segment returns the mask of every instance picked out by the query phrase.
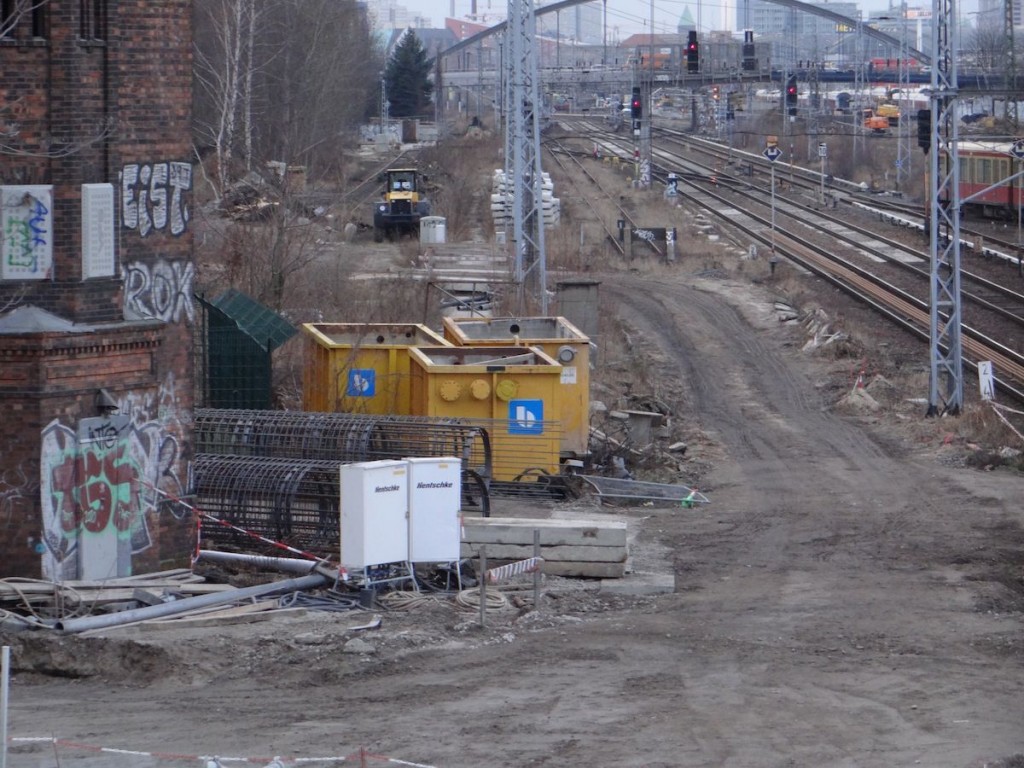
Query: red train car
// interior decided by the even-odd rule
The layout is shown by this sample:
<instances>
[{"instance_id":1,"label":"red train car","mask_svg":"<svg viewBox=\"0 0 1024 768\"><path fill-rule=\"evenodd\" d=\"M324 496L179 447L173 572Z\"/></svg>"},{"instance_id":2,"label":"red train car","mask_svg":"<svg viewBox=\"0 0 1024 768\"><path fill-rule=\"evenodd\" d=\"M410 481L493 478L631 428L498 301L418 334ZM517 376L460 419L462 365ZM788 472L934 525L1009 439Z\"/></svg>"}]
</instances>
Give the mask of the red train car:
<instances>
[{"instance_id":1,"label":"red train car","mask_svg":"<svg viewBox=\"0 0 1024 768\"><path fill-rule=\"evenodd\" d=\"M874 58L870 60L870 65L873 70L898 70L901 65L901 59L897 58ZM921 63L915 59L908 58L902 60L903 67L910 71L918 71L921 67Z\"/></svg>"},{"instance_id":2,"label":"red train car","mask_svg":"<svg viewBox=\"0 0 1024 768\"><path fill-rule=\"evenodd\" d=\"M962 211L966 214L974 214L989 218L998 218L1016 221L1022 201L1022 179L1009 180L1021 168L1021 163L1013 154L1014 142L977 142L965 141L958 144L959 168L959 191Z\"/></svg>"}]
</instances>

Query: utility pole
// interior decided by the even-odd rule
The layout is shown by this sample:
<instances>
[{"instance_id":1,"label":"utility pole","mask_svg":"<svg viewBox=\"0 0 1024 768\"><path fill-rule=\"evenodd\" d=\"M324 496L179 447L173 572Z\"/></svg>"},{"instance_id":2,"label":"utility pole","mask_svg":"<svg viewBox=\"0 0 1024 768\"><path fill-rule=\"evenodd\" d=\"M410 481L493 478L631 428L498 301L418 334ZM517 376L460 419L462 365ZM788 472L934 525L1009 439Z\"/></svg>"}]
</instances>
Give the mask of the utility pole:
<instances>
[{"instance_id":1,"label":"utility pole","mask_svg":"<svg viewBox=\"0 0 1024 768\"><path fill-rule=\"evenodd\" d=\"M901 191L900 181L906 179L911 177L912 147L909 110L910 106L909 94L910 82L909 73L908 18L907 4L904 0L899 7L900 38L899 59L898 67L900 96L898 101L899 113L897 130L896 190Z\"/></svg>"},{"instance_id":2,"label":"utility pole","mask_svg":"<svg viewBox=\"0 0 1024 768\"><path fill-rule=\"evenodd\" d=\"M1006 47L1008 54L1007 67L1006 71L1008 75L1006 84L1009 92L1004 102L1005 108L1005 119L1013 122L1015 136L1018 122L1017 89L1017 76L1016 59L1014 43L1014 0L1004 0L1004 34L1006 38Z\"/></svg>"},{"instance_id":3,"label":"utility pole","mask_svg":"<svg viewBox=\"0 0 1024 768\"><path fill-rule=\"evenodd\" d=\"M526 313L529 296L539 300L541 315L547 315L546 262L543 213L543 178L540 149L540 122L542 105L539 97L537 55L535 44L536 19L532 0L509 0L507 28L508 92L506 132L506 190L512 190L512 246L514 250L514 276L519 288L519 310Z\"/></svg>"},{"instance_id":4,"label":"utility pole","mask_svg":"<svg viewBox=\"0 0 1024 768\"><path fill-rule=\"evenodd\" d=\"M929 95L932 120L930 146L928 152L929 174L930 332L930 376L927 415L959 414L962 408L964 390L961 329L960 214L957 101L958 97L957 57L960 49L960 33L954 0L933 0L931 46L933 60Z\"/></svg>"},{"instance_id":5,"label":"utility pole","mask_svg":"<svg viewBox=\"0 0 1024 768\"><path fill-rule=\"evenodd\" d=\"M652 144L653 98L653 90L655 66L654 0L650 1L649 76L644 83L643 71L639 72L639 80L645 104L645 113L640 121L639 147L640 163L640 170L638 181L640 188L647 189L651 187L653 153Z\"/></svg>"},{"instance_id":6,"label":"utility pole","mask_svg":"<svg viewBox=\"0 0 1024 768\"><path fill-rule=\"evenodd\" d=\"M603 0L603 11L602 34L602 66L607 66L608 63L607 58L607 0Z\"/></svg>"}]
</instances>

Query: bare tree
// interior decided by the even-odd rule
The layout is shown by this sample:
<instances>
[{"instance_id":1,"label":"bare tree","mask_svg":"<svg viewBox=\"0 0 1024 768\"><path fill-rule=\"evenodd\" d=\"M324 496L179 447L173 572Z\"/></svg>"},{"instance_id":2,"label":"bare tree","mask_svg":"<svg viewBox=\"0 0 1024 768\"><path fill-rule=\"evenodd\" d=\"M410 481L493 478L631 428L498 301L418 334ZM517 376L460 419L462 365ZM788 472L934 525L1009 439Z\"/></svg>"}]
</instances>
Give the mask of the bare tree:
<instances>
[{"instance_id":1,"label":"bare tree","mask_svg":"<svg viewBox=\"0 0 1024 768\"><path fill-rule=\"evenodd\" d=\"M219 195L235 179L269 159L307 166L312 174L334 162L337 142L365 116L377 89L382 54L375 51L366 14L354 0L197 0L195 4L195 134L200 153L209 152L217 160L214 174Z\"/></svg>"},{"instance_id":2,"label":"bare tree","mask_svg":"<svg viewBox=\"0 0 1024 768\"><path fill-rule=\"evenodd\" d=\"M227 255L227 280L276 308L284 307L288 280L316 257L316 226L303 199L303 185L293 179L322 179L342 157L340 149L364 117L376 93L382 56L374 49L365 10L354 0L196 0L196 71L195 138L217 198L226 208L227 218L209 222L206 257ZM304 167L296 174L289 173L296 166Z\"/></svg>"},{"instance_id":3,"label":"bare tree","mask_svg":"<svg viewBox=\"0 0 1024 768\"><path fill-rule=\"evenodd\" d=\"M255 0L201 0L194 5L196 17L194 78L195 82L194 128L199 146L211 149L215 159L214 175L216 179L214 189L219 199L225 188L238 176L235 165L239 154L242 169L250 170L252 166L252 84L254 60L254 36L259 14Z\"/></svg>"},{"instance_id":4,"label":"bare tree","mask_svg":"<svg viewBox=\"0 0 1024 768\"><path fill-rule=\"evenodd\" d=\"M979 23L970 31L966 47L973 59L973 64L984 77L1001 77L1007 75L1010 58L1007 39L1001 18L982 19L979 15ZM991 99L991 112L995 115L995 95Z\"/></svg>"},{"instance_id":5,"label":"bare tree","mask_svg":"<svg viewBox=\"0 0 1024 768\"><path fill-rule=\"evenodd\" d=\"M374 47L368 19L363 7L354 0L279 0L275 4L259 37L266 50L273 53L257 74L260 131L257 150L267 158L306 166L314 178L331 168L337 160L340 143L366 116L376 101L384 55Z\"/></svg>"},{"instance_id":6,"label":"bare tree","mask_svg":"<svg viewBox=\"0 0 1024 768\"><path fill-rule=\"evenodd\" d=\"M217 231L219 236L215 242L215 252L224 260L223 287L235 287L276 310L286 309L287 303L286 294L291 276L303 271L318 256L318 237L323 228L288 206L278 203L264 207L261 214L244 220L234 219L223 221Z\"/></svg>"}]
</instances>

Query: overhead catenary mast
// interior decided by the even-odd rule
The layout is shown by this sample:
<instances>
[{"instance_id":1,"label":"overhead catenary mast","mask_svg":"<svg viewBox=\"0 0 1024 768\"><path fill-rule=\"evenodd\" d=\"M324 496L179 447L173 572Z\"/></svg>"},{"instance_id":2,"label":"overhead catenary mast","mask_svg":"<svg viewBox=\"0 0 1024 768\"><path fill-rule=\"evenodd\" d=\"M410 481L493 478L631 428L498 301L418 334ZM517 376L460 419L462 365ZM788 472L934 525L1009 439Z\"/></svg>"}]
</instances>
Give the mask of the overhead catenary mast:
<instances>
[{"instance_id":1,"label":"overhead catenary mast","mask_svg":"<svg viewBox=\"0 0 1024 768\"><path fill-rule=\"evenodd\" d=\"M928 164L929 247L930 257L930 374L928 415L958 414L962 410L964 392L961 330L960 215L957 101L958 95L957 59L960 37L954 0L932 0L932 62L930 92L930 134Z\"/></svg>"},{"instance_id":2,"label":"overhead catenary mast","mask_svg":"<svg viewBox=\"0 0 1024 768\"><path fill-rule=\"evenodd\" d=\"M512 233L511 244L514 250L514 277L519 287L519 310L525 313L530 296L538 300L541 314L548 315L543 210L543 178L540 150L540 122L542 105L539 96L537 58L535 44L536 25L533 0L509 0L508 8L506 73L509 98L507 106L505 172L507 189L512 193Z\"/></svg>"}]
</instances>

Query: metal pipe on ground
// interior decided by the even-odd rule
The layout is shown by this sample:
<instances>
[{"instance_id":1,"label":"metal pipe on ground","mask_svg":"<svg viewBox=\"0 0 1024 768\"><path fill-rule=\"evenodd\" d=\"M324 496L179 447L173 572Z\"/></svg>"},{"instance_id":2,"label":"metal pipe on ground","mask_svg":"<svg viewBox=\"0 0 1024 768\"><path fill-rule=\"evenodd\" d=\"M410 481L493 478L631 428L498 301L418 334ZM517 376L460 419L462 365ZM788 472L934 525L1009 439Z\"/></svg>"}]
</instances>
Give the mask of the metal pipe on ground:
<instances>
[{"instance_id":1,"label":"metal pipe on ground","mask_svg":"<svg viewBox=\"0 0 1024 768\"><path fill-rule=\"evenodd\" d=\"M56 622L54 628L62 632L73 633L116 626L133 622L170 616L206 607L237 602L281 592L301 591L322 586L332 581L332 577L319 573L302 577L224 592L213 593L110 614L75 618Z\"/></svg>"},{"instance_id":2,"label":"metal pipe on ground","mask_svg":"<svg viewBox=\"0 0 1024 768\"><path fill-rule=\"evenodd\" d=\"M285 558L208 550L203 549L198 552L197 562L202 561L224 564L241 565L267 570L276 570L284 572L305 574L311 572L317 565L317 561L305 560L294 558Z\"/></svg>"}]
</instances>

